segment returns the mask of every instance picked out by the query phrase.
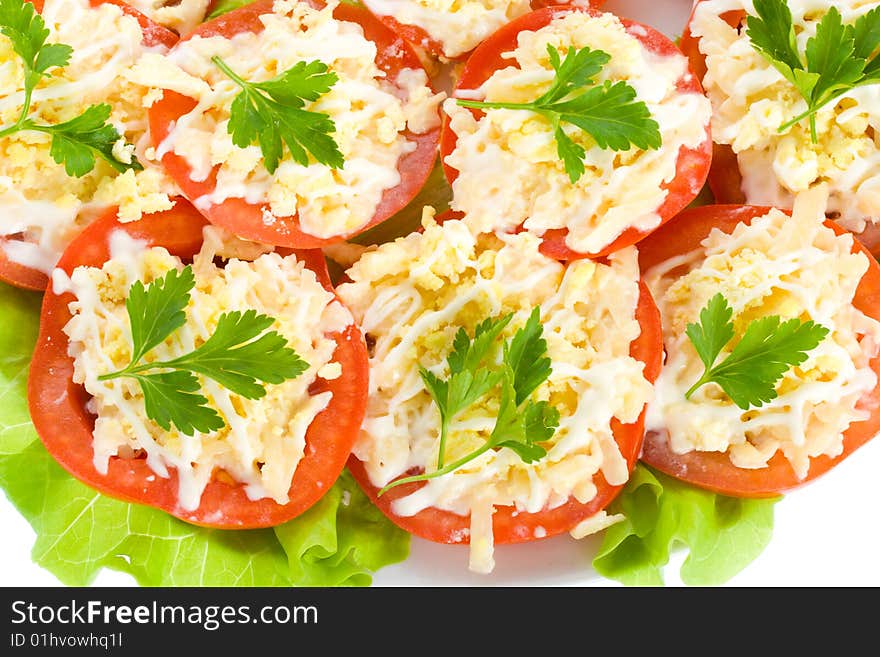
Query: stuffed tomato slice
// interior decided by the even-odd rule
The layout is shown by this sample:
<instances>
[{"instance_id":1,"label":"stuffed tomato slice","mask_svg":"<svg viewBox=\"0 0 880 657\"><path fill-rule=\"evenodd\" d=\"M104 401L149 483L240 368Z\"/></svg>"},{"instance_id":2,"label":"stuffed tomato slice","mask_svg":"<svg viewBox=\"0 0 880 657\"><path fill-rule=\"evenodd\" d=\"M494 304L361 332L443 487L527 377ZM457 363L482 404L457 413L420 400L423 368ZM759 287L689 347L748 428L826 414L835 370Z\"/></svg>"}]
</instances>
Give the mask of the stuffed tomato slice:
<instances>
[{"instance_id":1,"label":"stuffed tomato slice","mask_svg":"<svg viewBox=\"0 0 880 657\"><path fill-rule=\"evenodd\" d=\"M274 3L260 0L202 25L165 57L152 58L150 81L165 92L149 111L153 138L164 165L186 195L211 222L245 238L286 247L315 248L341 241L383 221L409 202L422 187L434 164L439 136L439 98L429 86L426 73L411 49L362 7L331 2Z\"/></svg>"},{"instance_id":2,"label":"stuffed tomato slice","mask_svg":"<svg viewBox=\"0 0 880 657\"><path fill-rule=\"evenodd\" d=\"M710 165L709 105L684 56L672 42L652 28L582 7L551 7L530 13L509 23L484 42L469 57L452 97L446 101L441 153L446 174L453 189L452 208L466 213L470 225L479 232L528 230L543 238L542 252L559 259L602 256L637 242L685 207L700 191Z\"/></svg>"},{"instance_id":3,"label":"stuffed tomato slice","mask_svg":"<svg viewBox=\"0 0 880 657\"><path fill-rule=\"evenodd\" d=\"M4 69L0 122L4 125L0 138L0 280L28 289L44 290L48 274L70 241L92 220L109 207L118 207L125 221L170 208L175 187L159 166L151 164L145 154L146 112L142 100L150 90L128 79L127 74L145 52L166 52L178 37L122 2L106 0L42 0L32 3L10 2L8 19L42 21L48 31L44 47L63 44L72 48L67 64L52 67L32 86L25 81L21 58L9 37L0 34L0 61ZM89 133L85 127L69 130L71 147L52 138L51 127L74 119L105 105L109 109L102 131ZM82 165L82 147L86 143L93 143L95 150L104 149L105 157L97 157L91 146L85 146L85 160L94 159L92 167ZM41 131L18 126L21 118L47 128ZM25 94L30 88L32 101L25 107ZM32 5L39 15L27 20Z\"/></svg>"},{"instance_id":4,"label":"stuffed tomato slice","mask_svg":"<svg viewBox=\"0 0 880 657\"><path fill-rule=\"evenodd\" d=\"M845 73L876 54L877 47L864 31L870 15L880 4L853 0L812 2L775 0L763 4L774 14L770 19L751 2L702 0L696 4L681 44L702 80L713 107L712 131L715 155L708 179L717 203L745 203L791 209L797 194L824 185L829 189L828 216L856 234L876 254L880 240L880 177L876 165L880 152L874 133L880 126L876 81ZM792 29L797 45L788 58L798 61L812 72L843 84L816 104L813 118L803 115L815 105L779 69L760 38L752 39L749 24L756 25L767 18L772 29ZM854 48L847 56L846 39L838 44L826 38L837 30L855 30ZM841 61L812 59L820 47L841 53ZM858 82L849 89L849 81Z\"/></svg>"},{"instance_id":5,"label":"stuffed tomato slice","mask_svg":"<svg viewBox=\"0 0 880 657\"><path fill-rule=\"evenodd\" d=\"M880 430L878 375L880 371L880 266L852 235L824 217L826 197L821 190L799 196L791 216L779 210L753 206L709 206L691 209L640 245L641 270L660 307L664 336L665 360L647 416L643 461L670 475L723 494L747 497L771 496L803 484L830 470Z\"/></svg>"},{"instance_id":6,"label":"stuffed tomato slice","mask_svg":"<svg viewBox=\"0 0 880 657\"><path fill-rule=\"evenodd\" d=\"M279 524L305 511L331 487L346 463L366 405L368 369L365 344L349 313L335 297L320 251L276 252L270 247L239 241L206 224L198 212L182 201L173 211L123 225L109 212L80 235L61 259L43 303L40 334L29 377L29 405L35 427L50 453L76 478L113 497L154 506L193 524L225 528L263 527Z\"/></svg>"},{"instance_id":7,"label":"stuffed tomato slice","mask_svg":"<svg viewBox=\"0 0 880 657\"><path fill-rule=\"evenodd\" d=\"M626 482L640 451L643 433L643 411L660 365L660 330L656 307L639 279L635 249L624 249L603 263L584 259L566 265L539 253L539 239L528 233L474 236L461 220L449 219L440 224L426 218L423 230L367 253L346 272L350 280L337 290L363 328L370 351L370 401L348 468L369 496L392 521L415 535L440 543L471 544L471 570L488 573L493 567L493 545L529 541L570 531L577 537L602 528L608 517L602 511Z\"/></svg>"},{"instance_id":8,"label":"stuffed tomato slice","mask_svg":"<svg viewBox=\"0 0 880 657\"><path fill-rule=\"evenodd\" d=\"M365 0L364 5L394 32L400 35L416 48L443 59L458 60L465 58L469 53L494 32L509 22L531 11L545 6L565 3L540 0L465 0L461 2L451 2L447 0ZM592 7L601 5L604 0L595 0L589 3Z\"/></svg>"}]
</instances>

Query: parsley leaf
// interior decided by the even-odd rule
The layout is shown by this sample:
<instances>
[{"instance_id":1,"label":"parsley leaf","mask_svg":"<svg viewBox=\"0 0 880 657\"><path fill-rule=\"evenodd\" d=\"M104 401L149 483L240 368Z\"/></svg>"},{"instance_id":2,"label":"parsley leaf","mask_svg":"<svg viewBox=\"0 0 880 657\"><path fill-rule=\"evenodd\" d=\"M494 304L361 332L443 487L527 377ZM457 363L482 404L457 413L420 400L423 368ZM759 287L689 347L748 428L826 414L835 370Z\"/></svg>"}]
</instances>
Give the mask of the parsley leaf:
<instances>
[{"instance_id":1,"label":"parsley leaf","mask_svg":"<svg viewBox=\"0 0 880 657\"><path fill-rule=\"evenodd\" d=\"M142 167L133 155L131 164L118 161L113 153L113 147L121 137L114 126L106 123L112 110L109 104L92 105L81 115L69 121L54 125L39 125L27 120L23 128L51 134L52 138L50 154L57 164L64 164L67 175L74 177L82 177L91 171L96 166L96 156L99 156L110 164L112 168L121 173L128 169L141 170Z\"/></svg>"},{"instance_id":2,"label":"parsley leaf","mask_svg":"<svg viewBox=\"0 0 880 657\"><path fill-rule=\"evenodd\" d=\"M547 48L551 64L556 74L550 88L535 101L524 103L515 103L456 100L460 106L476 109L515 109L532 111L545 117L553 128L558 153L573 184L586 172L583 162L587 152L563 130L561 123L571 125L590 135L599 148L622 151L635 147L647 150L660 148L662 139L657 122L653 119L645 103L636 99L636 92L627 82L621 81L597 85L594 78L610 60L608 53L600 50L570 48L562 60L557 49L548 43Z\"/></svg>"},{"instance_id":3,"label":"parsley leaf","mask_svg":"<svg viewBox=\"0 0 880 657\"><path fill-rule=\"evenodd\" d=\"M473 341L469 338L467 332L461 326L454 337L453 350L447 357L450 374L448 381L442 380L424 367L419 368L421 377L441 413L441 428L438 463L438 469L444 467L445 446L450 423L459 413L477 401L498 383L501 374L481 366L491 354L494 341L512 319L510 314L496 320L488 319L477 325Z\"/></svg>"},{"instance_id":4,"label":"parsley leaf","mask_svg":"<svg viewBox=\"0 0 880 657\"><path fill-rule=\"evenodd\" d=\"M700 324L688 324L686 332L706 367L704 373L685 395L688 400L699 387L709 382L717 383L737 406L745 410L754 407L759 407L777 397L775 385L791 367L799 365L807 359L807 353L816 347L829 333L828 329L811 321L802 322L796 318L783 322L779 316L769 316L752 321L747 327L740 341L723 361L714 365L721 351L734 336L731 307L721 294L716 294L700 312Z\"/></svg>"},{"instance_id":5,"label":"parsley leaf","mask_svg":"<svg viewBox=\"0 0 880 657\"><path fill-rule=\"evenodd\" d=\"M201 389L198 380L192 373L180 371L132 375L140 385L143 393L146 415L168 432L174 424L180 432L186 435L193 435L195 431L203 433L219 430L225 426L225 422L215 410L208 405L208 399L197 392Z\"/></svg>"},{"instance_id":6,"label":"parsley leaf","mask_svg":"<svg viewBox=\"0 0 880 657\"><path fill-rule=\"evenodd\" d=\"M180 273L175 269L169 270L163 278L157 280L145 287L141 281L135 281L130 288L125 304L130 321L133 345L131 361L136 363L149 351L161 343L169 336L184 325L186 320L185 311L191 291L195 285L195 278L191 267L185 267Z\"/></svg>"},{"instance_id":7,"label":"parsley leaf","mask_svg":"<svg viewBox=\"0 0 880 657\"><path fill-rule=\"evenodd\" d=\"M785 0L754 0L756 16L748 16L746 33L755 49L791 83L797 88L807 105L807 110L779 127L778 131L783 132L808 117L813 144L818 142L815 115L819 110L855 87L880 81L880 56L875 53L880 45L880 8L875 8L857 19L853 25L844 25L839 10L833 5L817 24L815 34L807 41L804 56L798 52L792 16Z\"/></svg>"},{"instance_id":8,"label":"parsley leaf","mask_svg":"<svg viewBox=\"0 0 880 657\"><path fill-rule=\"evenodd\" d=\"M313 102L329 91L339 79L322 61L301 62L273 79L257 83L247 82L233 72L220 57L214 56L211 61L242 89L231 105L228 131L236 147L245 148L257 142L262 152L265 166L269 173L275 173L283 154L283 146L286 145L294 161L304 166L309 165L309 154L317 161L334 169L343 168L344 158L331 134L335 131L335 124L328 115L303 109L306 102Z\"/></svg>"},{"instance_id":9,"label":"parsley leaf","mask_svg":"<svg viewBox=\"0 0 880 657\"><path fill-rule=\"evenodd\" d=\"M104 159L117 171L123 172L129 169L140 170L141 166L133 155L130 162L120 162L113 153L113 147L121 138L115 127L107 123L112 109L106 104L89 106L81 115L63 123L53 125L39 124L28 117L35 87L51 68L67 66L74 49L65 44L46 44L49 33L42 18L31 3L23 0L0 0L0 31L12 41L13 48L24 64L24 103L16 123L0 130L0 138L26 130L46 133L52 136L50 154L56 163L64 165L67 176L82 177L94 169L97 157Z\"/></svg>"},{"instance_id":10,"label":"parsley leaf","mask_svg":"<svg viewBox=\"0 0 880 657\"><path fill-rule=\"evenodd\" d=\"M185 313L195 281L191 265L178 272L175 268L146 286L138 281L131 286L126 303L132 334L132 357L129 365L120 371L99 376L100 381L129 376L139 382L143 392L146 415L167 431L173 425L184 435L221 429L226 423L209 404L209 400L201 394L197 374L210 378L234 393L248 399L259 399L266 394L265 387L257 382L276 384L298 377L309 367L276 331L267 331L276 320L253 310L228 312L220 315L214 332L204 343L193 351L168 361L140 362L145 355L172 335L185 324Z\"/></svg>"},{"instance_id":11,"label":"parsley leaf","mask_svg":"<svg viewBox=\"0 0 880 657\"><path fill-rule=\"evenodd\" d=\"M543 327L540 323L540 309L536 307L523 327L501 346L502 360L499 368L491 358L497 352L496 339L512 319L512 313L497 319L486 319L476 327L474 338L470 339L463 328L459 328L454 339L453 349L447 357L451 377L445 381L422 366L420 373L441 414L441 432L436 471L398 479L385 486L379 494L399 485L436 478L450 473L492 449L510 448L526 463L534 462L546 456L546 450L538 443L550 440L559 424L559 412L545 401L536 402L528 397L551 375L551 360L546 356L547 344L542 336ZM493 430L484 444L452 463L445 464L445 442L451 419L498 385L500 389L499 410Z\"/></svg>"}]
</instances>

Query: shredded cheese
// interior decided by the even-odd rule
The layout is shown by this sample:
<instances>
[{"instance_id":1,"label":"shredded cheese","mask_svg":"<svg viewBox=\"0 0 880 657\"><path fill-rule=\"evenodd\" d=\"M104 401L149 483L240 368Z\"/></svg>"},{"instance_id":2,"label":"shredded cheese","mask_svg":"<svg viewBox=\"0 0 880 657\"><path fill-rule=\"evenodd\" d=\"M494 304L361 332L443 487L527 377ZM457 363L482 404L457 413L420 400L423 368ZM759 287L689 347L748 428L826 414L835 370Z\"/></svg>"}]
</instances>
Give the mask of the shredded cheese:
<instances>
[{"instance_id":1,"label":"shredded cheese","mask_svg":"<svg viewBox=\"0 0 880 657\"><path fill-rule=\"evenodd\" d=\"M444 111L451 117L450 128L458 137L455 149L444 160L461 174L454 182L452 208L465 212L473 229L483 232L496 230L511 231L521 224L539 236L552 229L567 229L566 246L581 253L598 253L629 228L647 232L660 224L658 210L668 195L663 186L675 177L680 147L695 148L706 140L711 106L703 94L678 92L676 83L689 72L683 55L659 56L651 52L612 14L591 15L577 10L553 19L550 24L538 30L521 32L509 67L496 71L480 88L466 94L468 98L493 102L530 102L546 91L555 76L547 51L548 43L564 53L570 47L601 49L612 57L596 80L625 80L633 87L659 125L663 143L660 149L644 151L635 147L623 152L600 149L582 130L564 126L567 135L586 149L586 173L573 185L557 152L553 125L545 118L531 111L512 109L490 109L479 119L451 98L444 103Z\"/></svg>"},{"instance_id":2,"label":"shredded cheese","mask_svg":"<svg viewBox=\"0 0 880 657\"><path fill-rule=\"evenodd\" d=\"M301 376L267 388L265 397L253 400L242 398L212 380L199 376L202 392L228 425L211 433L183 436L174 428L166 432L146 416L141 388L130 377L101 381L97 377L124 368L130 362L132 343L125 299L134 280L149 282L182 265L180 259L157 247L148 249L119 230L111 238L112 257L100 268L78 267L67 282L56 279L55 293L68 289L78 298L70 304L72 318L63 329L70 339L69 353L74 359L74 381L83 385L92 397L90 408L97 416L94 432L94 465L99 472L106 472L110 457L145 453L147 463L159 477L167 477L175 469L179 479L179 506L189 511L198 508L203 490L218 470L244 485L249 499L269 497L281 504L287 503L292 478L305 451L305 435L313 419L330 403L332 392L309 395L309 387L319 376L329 380L342 375L340 364L332 360L336 345L332 336L352 323L351 315L295 256L283 256L234 240L230 244L208 227L204 246L192 264L196 282L187 310L187 324L146 355L145 361L168 360L192 351L210 337L222 312L253 309L276 318L273 327L310 366ZM231 257L221 269L214 264L215 256L234 254L257 256L250 262Z\"/></svg>"},{"instance_id":3,"label":"shredded cheese","mask_svg":"<svg viewBox=\"0 0 880 657\"><path fill-rule=\"evenodd\" d=\"M819 143L813 144L808 121L804 120L782 133L777 128L807 110L807 105L797 89L790 83L752 46L745 29L730 26L720 16L726 12L740 10L755 14L752 2L745 0L710 0L698 4L691 25L692 34L699 38L699 49L705 56L708 71L702 82L713 106L712 135L717 143L729 145L736 154L742 176L742 190L748 203L791 208L796 194L826 183L830 196L828 206L844 227L860 233L868 223L880 222L880 146L874 137L880 130L880 84L857 87L821 109L816 115ZM820 20L832 5L839 10L844 24L850 24L879 4L862 0L790 0L787 4L791 12L799 51L803 53Z\"/></svg>"},{"instance_id":4,"label":"shredded cheese","mask_svg":"<svg viewBox=\"0 0 880 657\"><path fill-rule=\"evenodd\" d=\"M132 74L142 82L182 93L198 101L193 110L179 118L159 149L159 155L172 151L185 159L192 169L191 178L200 182L216 171L216 188L194 202L203 211L230 198L241 198L252 204L267 203L265 222L297 215L303 232L323 238L352 233L366 225L373 216L384 192L400 183L399 159L416 148L405 132L423 133L439 125L438 105L443 96L431 92L424 70L405 69L395 80L387 79L376 63L377 45L365 37L359 24L335 19L332 14L338 3L330 1L323 9L312 8L308 3L277 0L273 12L260 17L265 29L258 33L243 32L230 39L219 37L195 37L180 44L167 57L156 55L142 61ZM335 124L334 138L346 161L338 171L315 161L304 167L286 155L274 174L267 173L259 146L236 147L228 130L230 106L241 89L210 60L219 55L237 75L252 82L270 79L300 62L322 60L339 78L330 91L304 109L328 114Z\"/></svg>"},{"instance_id":5,"label":"shredded cheese","mask_svg":"<svg viewBox=\"0 0 880 657\"><path fill-rule=\"evenodd\" d=\"M80 178L71 177L50 157L50 135L25 130L0 139L0 237L5 237L4 254L15 262L49 273L68 242L101 211L114 205L119 206L122 221L138 220L143 214L171 209L175 185L147 155L147 119L144 99L150 90L129 80L125 72L147 52L156 51L142 45L142 34L137 20L124 14L119 7L106 3L93 8L87 0L46 0L41 14L50 33L46 42L68 44L74 49L67 67L51 70L51 75L42 79L34 93L30 114L39 122L58 123L70 120L94 104L109 103L112 107L110 121L129 144L135 144L135 154L146 170L120 174L99 158L94 171ZM24 103L22 62L6 36L0 35L0 124L4 127L16 123ZM116 153L125 157L132 155L119 144Z\"/></svg>"},{"instance_id":6,"label":"shredded cheese","mask_svg":"<svg viewBox=\"0 0 880 657\"><path fill-rule=\"evenodd\" d=\"M367 252L347 273L351 280L336 290L374 345L370 362L370 393L366 417L353 452L363 463L372 483L380 487L414 468L430 471L437 467L440 415L419 375L420 364L442 378L448 375L446 360L458 327L464 327L472 337L477 322L511 312L514 316L503 335L507 339L523 325L534 307L539 305L553 371L536 395L560 409L560 426L547 446L548 456L528 465L509 449L490 451L448 475L430 480L415 492L393 502L394 513L409 517L430 506L471 518L470 530L458 539L470 538L473 567L482 573L490 569L492 542L490 506L514 505L518 511L533 513L561 505L573 497L584 504L596 496L595 475L600 472L614 485L628 480L628 467L613 438L609 422L615 417L625 423L636 421L651 393L651 384L643 377L643 364L629 355L630 344L641 332L634 314L639 298L637 253L630 247L609 257L608 265L584 259L566 266L539 253L539 239L529 233L474 236L461 220L434 224L429 210L423 222L424 230ZM452 462L484 444L497 416L499 394L496 389L453 419L447 442L447 461Z\"/></svg>"},{"instance_id":7,"label":"shredded cheese","mask_svg":"<svg viewBox=\"0 0 880 657\"><path fill-rule=\"evenodd\" d=\"M207 13L208 7L212 4L212 0L127 0L128 3L156 22L177 32L182 35L187 34L203 21Z\"/></svg>"},{"instance_id":8,"label":"shredded cheese","mask_svg":"<svg viewBox=\"0 0 880 657\"><path fill-rule=\"evenodd\" d=\"M780 451L802 480L809 473L810 459L823 455L834 457L842 452L843 432L854 422L866 419L870 411L860 406L860 399L875 387L877 378L869 363L878 353L880 324L852 306L855 291L869 264L863 252L851 253L854 238L849 234L839 236L823 225L827 192L820 187L797 197L792 218L775 209L747 225L739 224L730 235L715 228L696 251L661 264L645 274L661 312L666 358L647 417L647 429L668 431L670 449L679 454L695 450L726 453L735 467L761 468ZM758 408L743 411L730 400L715 382L702 386L686 401L685 392L701 375L704 367L685 332L687 324L699 320L699 313L710 298L720 291L732 306L736 335L741 337L750 321L769 315L815 321L831 331L803 364L788 371L777 385L778 397ZM723 359L732 347L727 347L718 358Z\"/></svg>"},{"instance_id":9,"label":"shredded cheese","mask_svg":"<svg viewBox=\"0 0 880 657\"><path fill-rule=\"evenodd\" d=\"M364 4L376 15L393 17L399 24L416 26L423 29L431 39L441 44L443 53L448 58L458 57L470 51L504 24L530 11L530 0L365 0Z\"/></svg>"}]
</instances>

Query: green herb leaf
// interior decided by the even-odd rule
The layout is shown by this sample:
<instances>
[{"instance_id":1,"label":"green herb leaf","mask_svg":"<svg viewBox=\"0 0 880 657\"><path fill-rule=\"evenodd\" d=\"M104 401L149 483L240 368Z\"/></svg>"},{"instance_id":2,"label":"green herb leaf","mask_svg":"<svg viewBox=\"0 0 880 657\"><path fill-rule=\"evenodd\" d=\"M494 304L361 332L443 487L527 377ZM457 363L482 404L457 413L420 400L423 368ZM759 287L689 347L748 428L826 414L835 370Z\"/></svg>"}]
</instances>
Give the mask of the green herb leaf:
<instances>
[{"instance_id":1,"label":"green herb leaf","mask_svg":"<svg viewBox=\"0 0 880 657\"><path fill-rule=\"evenodd\" d=\"M791 82L795 83L793 71L803 68L798 51L791 12L786 3L775 0L755 0L754 5L757 16L748 16L746 33L754 47Z\"/></svg>"},{"instance_id":2,"label":"green herb leaf","mask_svg":"<svg viewBox=\"0 0 880 657\"><path fill-rule=\"evenodd\" d=\"M594 78L610 60L610 55L600 50L570 48L563 60L554 46L548 45L547 50L556 75L550 88L536 100L528 103L513 103L458 100L460 106L477 109L511 109L532 111L546 117L553 127L558 153L573 184L586 172L583 162L587 151L563 131L560 124L565 123L578 128L591 136L599 148L623 151L635 147L643 149L658 149L663 142L658 126L644 102L636 100L636 91L625 81L596 85Z\"/></svg>"},{"instance_id":3,"label":"green herb leaf","mask_svg":"<svg viewBox=\"0 0 880 657\"><path fill-rule=\"evenodd\" d=\"M190 294L195 285L195 280L191 265L179 272L175 269L169 270L164 277L155 281L147 287L140 281L135 281L131 286L125 303L130 322L133 346L131 361L138 362L146 353L160 344L173 333L184 325L186 320L185 309L188 303Z\"/></svg>"},{"instance_id":4,"label":"green herb leaf","mask_svg":"<svg viewBox=\"0 0 880 657\"><path fill-rule=\"evenodd\" d=\"M220 316L214 332L206 342L192 352L171 361L161 362L161 367L186 370L198 373L214 380L233 392L248 399L258 399L266 394L265 388L256 381L278 385L286 380L296 378L306 371L308 364L297 355L295 351L287 346L287 340L275 331L264 332L274 323L275 319L248 309L243 313L239 311L226 312Z\"/></svg>"},{"instance_id":5,"label":"green herb leaf","mask_svg":"<svg viewBox=\"0 0 880 657\"><path fill-rule=\"evenodd\" d=\"M710 368L725 345L734 338L734 325L732 319L733 311L723 295L719 293L714 296L700 312L700 323L690 323L686 328L686 332L706 368Z\"/></svg>"},{"instance_id":6,"label":"green herb leaf","mask_svg":"<svg viewBox=\"0 0 880 657\"><path fill-rule=\"evenodd\" d=\"M816 347L828 334L828 329L811 321L802 322L795 318L782 322L780 316L769 316L752 321L747 327L741 340L721 363L713 365L721 350L733 338L732 310L722 295L715 295L700 313L701 323L688 325L686 332L705 365L705 372L686 394L687 399L700 387L709 382L717 383L737 406L745 410L762 405L777 397L775 385L791 367L799 365L807 359L807 353Z\"/></svg>"},{"instance_id":7,"label":"green herb leaf","mask_svg":"<svg viewBox=\"0 0 880 657\"><path fill-rule=\"evenodd\" d=\"M32 3L21 0L0 0L0 31L11 40L15 52L22 59L27 72L43 75L49 68L66 66L72 53L72 47L62 44L44 45L49 33L41 16L36 11Z\"/></svg>"},{"instance_id":8,"label":"green herb leaf","mask_svg":"<svg viewBox=\"0 0 880 657\"><path fill-rule=\"evenodd\" d=\"M232 102L228 130L234 144L243 149L257 142L262 152L265 166L270 173L274 173L283 155L283 145L286 145L294 161L303 165L309 165L309 155L318 162L336 169L343 168L344 159L331 133L335 132L335 125L328 115L303 109L306 102L312 102L329 91L338 80L336 74L328 70L326 64L317 60L307 63L302 61L273 79L258 83L247 82L232 71L221 58L215 56L211 60L243 90Z\"/></svg>"},{"instance_id":9,"label":"green herb leaf","mask_svg":"<svg viewBox=\"0 0 880 657\"><path fill-rule=\"evenodd\" d=\"M184 436L218 430L226 424L200 392L200 385L196 373L212 379L232 392L248 399L258 399L266 394L265 387L256 382L277 384L300 375L309 367L276 331L267 331L276 320L253 310L228 312L220 316L213 334L198 348L173 360L140 363L144 356L183 326L186 320L185 313L195 281L191 267L187 266L180 272L173 268L146 287L138 281L132 285L126 303L132 334L132 357L129 365L122 370L99 376L100 381L130 376L138 381L143 391L146 415L167 431L174 425Z\"/></svg>"},{"instance_id":10,"label":"green herb leaf","mask_svg":"<svg viewBox=\"0 0 880 657\"><path fill-rule=\"evenodd\" d=\"M543 327L540 321L540 307L535 307L523 328L518 331L510 342L504 353L504 362L510 366L515 393L515 405L519 406L548 378L551 372L552 360L546 356L547 350L547 343L543 336Z\"/></svg>"},{"instance_id":11,"label":"green herb leaf","mask_svg":"<svg viewBox=\"0 0 880 657\"><path fill-rule=\"evenodd\" d=\"M114 146L121 137L115 127L107 123L112 109L107 103L89 107L83 114L69 121L54 125L39 125L26 120L25 128L53 135L50 153L56 163L64 165L67 175L74 177L82 177L95 168L96 156L102 158L118 172L123 172L129 169L139 170L143 168L133 155L130 164L118 161L112 151Z\"/></svg>"},{"instance_id":12,"label":"green herb leaf","mask_svg":"<svg viewBox=\"0 0 880 657\"><path fill-rule=\"evenodd\" d=\"M192 435L196 432L207 433L221 429L225 426L225 422L216 411L208 405L208 399L198 393L200 386L197 377L190 372L180 371L146 374L134 374L130 375L138 381L143 392L146 415L166 431L170 431L173 424L183 435Z\"/></svg>"},{"instance_id":13,"label":"green herb leaf","mask_svg":"<svg viewBox=\"0 0 880 657\"><path fill-rule=\"evenodd\" d=\"M487 319L479 323L471 340L462 327L457 331L451 352L447 357L451 376L446 382L422 367L419 372L441 415L441 429L438 450L437 469L429 473L401 478L384 487L379 494L399 485L436 478L453 472L491 449L509 448L528 464L546 456L546 450L537 443L550 440L559 424L559 412L545 401L536 402L528 398L551 374L551 361L546 357L547 343L542 337L543 327L540 323L540 309L535 307L525 325L512 338L501 345L502 361L500 368L491 361L496 339L512 319L512 313L497 319ZM500 386L500 398L498 414L491 434L483 445L450 464L445 464L445 448L450 420L496 386Z\"/></svg>"},{"instance_id":14,"label":"green herb leaf","mask_svg":"<svg viewBox=\"0 0 880 657\"><path fill-rule=\"evenodd\" d=\"M858 18L854 25L855 56L867 61L865 72L866 77L875 77L880 67L880 56L871 57L880 46L880 5Z\"/></svg>"},{"instance_id":15,"label":"green herb leaf","mask_svg":"<svg viewBox=\"0 0 880 657\"><path fill-rule=\"evenodd\" d=\"M680 569L681 580L686 584L696 586L713 586L725 583L756 559L769 543L772 536L775 504L782 498L754 499L728 497L695 487L651 470L642 464L638 464L621 494L609 505L608 514L624 514L624 520L606 529L601 545L593 561L593 567L602 576L633 586L655 586L664 584L663 570L674 548L681 545L687 546L689 552Z\"/></svg>"},{"instance_id":16,"label":"green herb leaf","mask_svg":"<svg viewBox=\"0 0 880 657\"><path fill-rule=\"evenodd\" d=\"M857 86L874 83L880 70L880 62L875 52L880 44L880 8L876 8L861 17L852 25L844 25L839 10L832 6L817 25L815 34L807 41L804 61L797 48L791 12L784 0L755 0L754 5L757 16L747 17L747 34L753 47L789 81L796 87L807 104L807 110L779 127L779 132L783 132L804 119L809 119L812 142L818 142L815 114L822 108Z\"/></svg>"},{"instance_id":17,"label":"green herb leaf","mask_svg":"<svg viewBox=\"0 0 880 657\"><path fill-rule=\"evenodd\" d=\"M26 130L41 132L52 136L50 154L56 163L64 165L67 176L82 177L94 169L97 157L101 157L119 172L143 169L133 155L130 162L120 162L112 153L113 146L121 137L115 128L107 123L112 109L108 104L93 105L79 116L64 123L53 125L38 124L28 117L34 88L50 68L67 66L73 50L70 46L63 44L46 44L49 33L41 16L35 12L33 4L19 0L0 0L0 31L11 40L15 51L23 61L25 71L24 80L24 102L18 121L0 131L1 138Z\"/></svg>"}]
</instances>

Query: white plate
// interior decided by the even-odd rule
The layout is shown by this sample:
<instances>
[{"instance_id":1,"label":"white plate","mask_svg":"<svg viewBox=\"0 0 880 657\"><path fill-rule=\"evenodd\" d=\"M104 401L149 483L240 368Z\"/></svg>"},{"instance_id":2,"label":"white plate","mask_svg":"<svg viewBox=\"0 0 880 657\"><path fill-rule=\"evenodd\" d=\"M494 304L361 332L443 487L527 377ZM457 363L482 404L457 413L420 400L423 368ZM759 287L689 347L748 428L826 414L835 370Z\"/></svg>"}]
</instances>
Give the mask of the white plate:
<instances>
[{"instance_id":1,"label":"white plate","mask_svg":"<svg viewBox=\"0 0 880 657\"><path fill-rule=\"evenodd\" d=\"M728 584L735 586L880 586L880 488L875 484L880 472L880 440L874 440L822 478L788 495L777 507L773 540L761 556ZM496 570L490 576L479 576L467 572L468 549L413 539L411 557L405 562L379 571L375 578L375 585L433 586L584 585L598 586L615 584L599 577L589 566L598 539L576 541L564 536L528 544L498 547L496 553ZM0 496L0 526L4 538L0 543L0 584L7 586L48 586L60 584L53 575L31 563L29 552L35 536L30 527L8 502ZM609 0L605 6L624 16L648 23L674 37L680 33L691 7L691 0ZM94 584L127 586L135 583L129 575L104 570ZM677 567L685 555L680 551L666 570L667 584L678 584Z\"/></svg>"}]
</instances>

